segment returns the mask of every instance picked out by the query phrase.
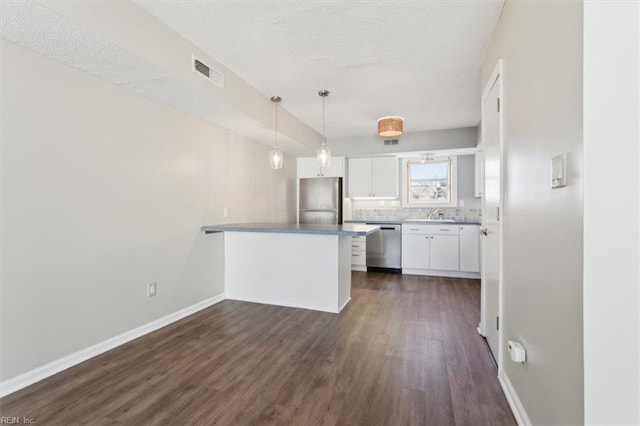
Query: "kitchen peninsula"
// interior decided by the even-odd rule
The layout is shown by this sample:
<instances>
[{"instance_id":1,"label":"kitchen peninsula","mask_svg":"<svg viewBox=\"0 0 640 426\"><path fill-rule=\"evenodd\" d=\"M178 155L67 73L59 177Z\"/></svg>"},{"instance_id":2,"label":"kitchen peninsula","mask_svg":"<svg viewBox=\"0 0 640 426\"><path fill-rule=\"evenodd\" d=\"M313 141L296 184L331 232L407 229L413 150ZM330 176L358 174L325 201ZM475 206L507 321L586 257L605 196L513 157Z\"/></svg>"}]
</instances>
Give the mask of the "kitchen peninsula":
<instances>
[{"instance_id":1,"label":"kitchen peninsula","mask_svg":"<svg viewBox=\"0 0 640 426\"><path fill-rule=\"evenodd\" d=\"M351 286L351 237L368 235L379 230L379 226L358 224L331 225L327 224L289 224L250 223L207 226L202 226L201 231L205 233L224 232L225 296L230 299L301 308L336 313L340 312L350 300Z\"/></svg>"}]
</instances>

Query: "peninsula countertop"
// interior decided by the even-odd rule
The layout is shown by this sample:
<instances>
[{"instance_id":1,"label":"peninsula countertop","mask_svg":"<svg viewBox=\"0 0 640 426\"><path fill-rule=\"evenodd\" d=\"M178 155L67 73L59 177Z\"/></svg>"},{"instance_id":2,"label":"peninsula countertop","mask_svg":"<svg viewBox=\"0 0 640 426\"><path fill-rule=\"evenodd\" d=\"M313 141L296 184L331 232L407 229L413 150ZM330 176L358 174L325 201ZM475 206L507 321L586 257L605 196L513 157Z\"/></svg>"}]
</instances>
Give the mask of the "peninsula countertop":
<instances>
[{"instance_id":1,"label":"peninsula countertop","mask_svg":"<svg viewBox=\"0 0 640 426\"><path fill-rule=\"evenodd\" d=\"M354 223L347 223L339 225L335 224L299 224L277 223L240 223L234 224L211 225L201 226L201 231L205 233L226 232L246 232L269 233L308 234L327 235L350 236L365 236L370 234L379 230L379 226Z\"/></svg>"}]
</instances>

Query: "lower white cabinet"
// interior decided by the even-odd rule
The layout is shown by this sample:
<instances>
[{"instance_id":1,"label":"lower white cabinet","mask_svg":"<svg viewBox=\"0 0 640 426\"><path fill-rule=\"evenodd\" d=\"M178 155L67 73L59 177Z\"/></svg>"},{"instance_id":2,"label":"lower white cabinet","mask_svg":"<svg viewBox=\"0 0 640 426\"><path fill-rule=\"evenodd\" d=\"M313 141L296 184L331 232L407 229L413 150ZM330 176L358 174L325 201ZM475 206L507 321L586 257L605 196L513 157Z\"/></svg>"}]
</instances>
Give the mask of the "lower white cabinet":
<instances>
[{"instance_id":1,"label":"lower white cabinet","mask_svg":"<svg viewBox=\"0 0 640 426\"><path fill-rule=\"evenodd\" d=\"M430 246L429 235L417 233L403 233L402 238L402 268L425 269L429 269L429 252Z\"/></svg>"},{"instance_id":2,"label":"lower white cabinet","mask_svg":"<svg viewBox=\"0 0 640 426\"><path fill-rule=\"evenodd\" d=\"M430 238L429 263L429 269L452 271L459 271L459 237L456 235L431 235Z\"/></svg>"},{"instance_id":3,"label":"lower white cabinet","mask_svg":"<svg viewBox=\"0 0 640 426\"><path fill-rule=\"evenodd\" d=\"M351 267L352 270L362 271L366 271L366 236L352 236L351 250L351 254L352 258Z\"/></svg>"},{"instance_id":4,"label":"lower white cabinet","mask_svg":"<svg viewBox=\"0 0 640 426\"><path fill-rule=\"evenodd\" d=\"M459 241L460 249L460 271L480 273L479 226L475 225L461 225L459 234L460 242Z\"/></svg>"},{"instance_id":5,"label":"lower white cabinet","mask_svg":"<svg viewBox=\"0 0 640 426\"><path fill-rule=\"evenodd\" d=\"M479 225L451 225L439 224L417 225L405 224L402 228L402 274L428 275L475 278L479 278Z\"/></svg>"}]
</instances>

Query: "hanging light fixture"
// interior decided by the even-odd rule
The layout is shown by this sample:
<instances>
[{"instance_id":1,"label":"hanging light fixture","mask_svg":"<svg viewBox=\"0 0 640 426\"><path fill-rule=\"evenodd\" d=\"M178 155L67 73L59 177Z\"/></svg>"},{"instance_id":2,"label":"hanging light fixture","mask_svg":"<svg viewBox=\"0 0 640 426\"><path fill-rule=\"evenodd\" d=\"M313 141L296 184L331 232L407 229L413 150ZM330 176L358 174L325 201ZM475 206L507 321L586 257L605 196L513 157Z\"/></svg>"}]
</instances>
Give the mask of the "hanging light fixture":
<instances>
[{"instance_id":1,"label":"hanging light fixture","mask_svg":"<svg viewBox=\"0 0 640 426\"><path fill-rule=\"evenodd\" d=\"M388 117L383 117L377 120L378 132L379 136L387 137L398 136L403 133L403 126L404 118L397 116L386 116Z\"/></svg>"},{"instance_id":2,"label":"hanging light fixture","mask_svg":"<svg viewBox=\"0 0 640 426\"><path fill-rule=\"evenodd\" d=\"M270 98L274 105L275 115L274 138L274 146L273 150L271 150L269 158L270 158L270 164L272 169L277 170L282 169L284 157L282 152L278 147L277 139L278 137L278 118L278 104L281 100L280 96L274 96Z\"/></svg>"},{"instance_id":3,"label":"hanging light fixture","mask_svg":"<svg viewBox=\"0 0 640 426\"><path fill-rule=\"evenodd\" d=\"M327 90L319 90L318 95L322 97L323 107L323 115L322 138L322 142L320 146L317 151L317 158L319 162L321 167L325 168L329 166L331 161L331 152L327 145L327 140L325 136L325 98L331 93Z\"/></svg>"}]
</instances>

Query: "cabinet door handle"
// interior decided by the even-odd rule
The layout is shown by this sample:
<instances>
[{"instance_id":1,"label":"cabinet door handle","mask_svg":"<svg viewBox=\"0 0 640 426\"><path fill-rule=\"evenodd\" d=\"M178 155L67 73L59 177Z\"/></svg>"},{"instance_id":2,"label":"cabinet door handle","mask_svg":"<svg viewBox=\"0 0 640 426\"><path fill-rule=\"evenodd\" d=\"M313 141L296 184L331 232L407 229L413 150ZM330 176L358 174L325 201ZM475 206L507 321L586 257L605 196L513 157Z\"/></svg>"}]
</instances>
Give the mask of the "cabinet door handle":
<instances>
[{"instance_id":1,"label":"cabinet door handle","mask_svg":"<svg viewBox=\"0 0 640 426\"><path fill-rule=\"evenodd\" d=\"M488 232L488 229L486 228L482 228L484 229L480 229L480 234L484 236L487 236Z\"/></svg>"}]
</instances>

